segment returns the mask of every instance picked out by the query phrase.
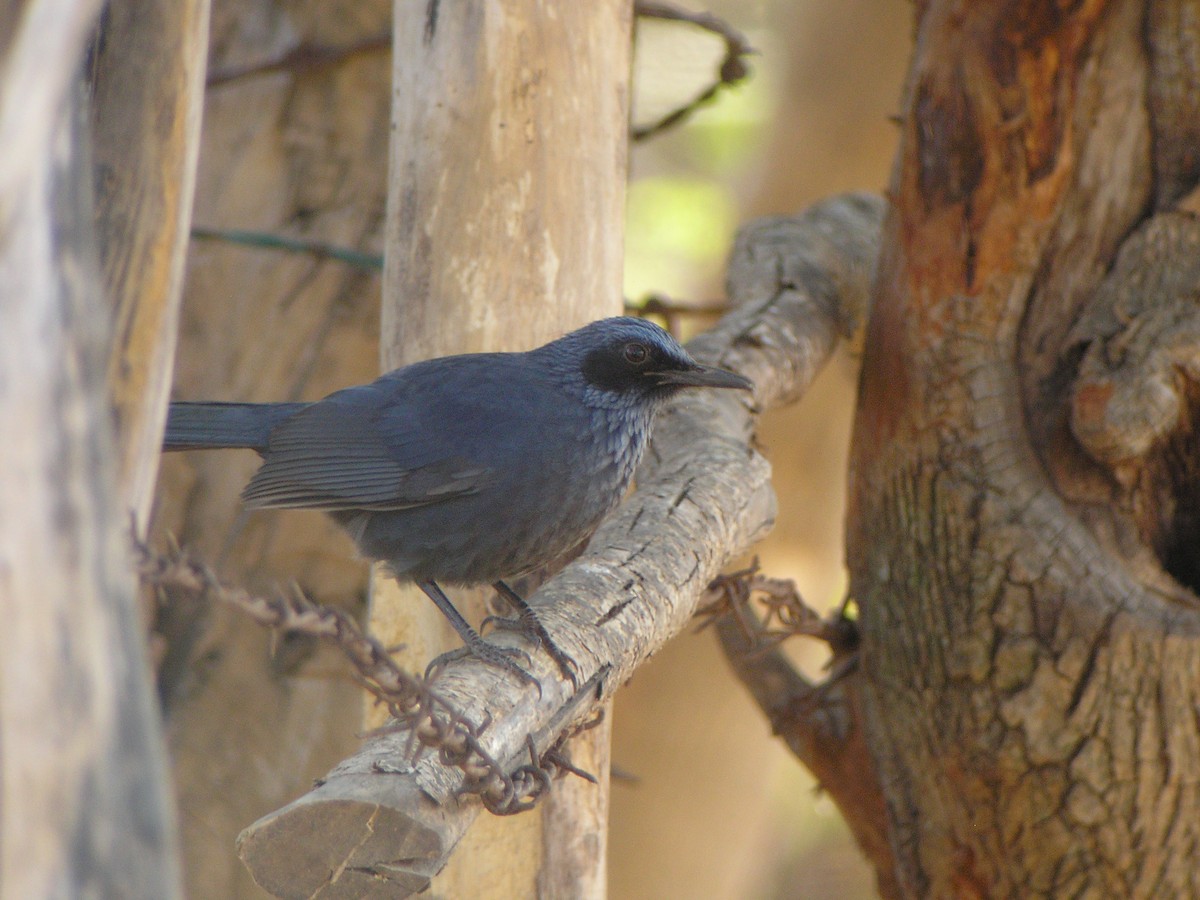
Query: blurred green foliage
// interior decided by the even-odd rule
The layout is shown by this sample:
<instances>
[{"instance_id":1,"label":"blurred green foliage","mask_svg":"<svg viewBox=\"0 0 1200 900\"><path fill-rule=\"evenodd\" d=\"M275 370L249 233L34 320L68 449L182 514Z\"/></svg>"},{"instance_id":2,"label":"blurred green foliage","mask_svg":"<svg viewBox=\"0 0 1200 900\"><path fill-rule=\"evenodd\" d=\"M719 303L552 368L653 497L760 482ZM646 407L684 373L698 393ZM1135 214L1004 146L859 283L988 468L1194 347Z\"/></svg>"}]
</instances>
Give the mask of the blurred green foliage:
<instances>
[{"instance_id":1,"label":"blurred green foliage","mask_svg":"<svg viewBox=\"0 0 1200 900\"><path fill-rule=\"evenodd\" d=\"M636 301L652 292L696 301L695 292L718 277L736 224L738 210L731 190L716 183L699 178L647 177L630 183L627 198L625 283L626 296Z\"/></svg>"}]
</instances>

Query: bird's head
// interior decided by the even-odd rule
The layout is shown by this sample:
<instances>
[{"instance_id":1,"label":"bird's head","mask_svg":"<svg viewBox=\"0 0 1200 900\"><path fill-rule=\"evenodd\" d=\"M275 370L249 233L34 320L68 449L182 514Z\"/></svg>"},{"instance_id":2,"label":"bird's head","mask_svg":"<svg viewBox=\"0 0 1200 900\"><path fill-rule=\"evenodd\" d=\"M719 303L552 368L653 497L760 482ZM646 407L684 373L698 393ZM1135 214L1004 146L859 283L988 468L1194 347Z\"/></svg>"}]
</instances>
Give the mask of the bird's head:
<instances>
[{"instance_id":1,"label":"bird's head","mask_svg":"<svg viewBox=\"0 0 1200 900\"><path fill-rule=\"evenodd\" d=\"M697 363L672 336L654 323L631 317L615 317L594 322L555 342L575 363L590 392L616 399L620 398L661 401L688 387L708 387L753 390L753 383L738 374Z\"/></svg>"}]
</instances>

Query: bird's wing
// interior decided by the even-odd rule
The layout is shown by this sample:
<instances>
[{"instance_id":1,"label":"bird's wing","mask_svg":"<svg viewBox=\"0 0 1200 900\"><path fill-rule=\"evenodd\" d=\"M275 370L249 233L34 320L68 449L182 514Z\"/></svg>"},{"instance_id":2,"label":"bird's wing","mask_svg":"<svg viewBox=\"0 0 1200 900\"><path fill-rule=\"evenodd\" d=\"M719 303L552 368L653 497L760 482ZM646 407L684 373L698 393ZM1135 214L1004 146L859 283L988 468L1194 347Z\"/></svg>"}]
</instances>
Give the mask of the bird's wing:
<instances>
[{"instance_id":1,"label":"bird's wing","mask_svg":"<svg viewBox=\"0 0 1200 900\"><path fill-rule=\"evenodd\" d=\"M430 439L418 421L409 427L394 417L384 427L378 417L384 407L374 385L343 391L305 409L273 430L263 464L242 493L247 506L262 508L309 508L329 511L352 509L391 510L420 506L475 492L487 481L492 471L487 466L454 454L454 444Z\"/></svg>"}]
</instances>

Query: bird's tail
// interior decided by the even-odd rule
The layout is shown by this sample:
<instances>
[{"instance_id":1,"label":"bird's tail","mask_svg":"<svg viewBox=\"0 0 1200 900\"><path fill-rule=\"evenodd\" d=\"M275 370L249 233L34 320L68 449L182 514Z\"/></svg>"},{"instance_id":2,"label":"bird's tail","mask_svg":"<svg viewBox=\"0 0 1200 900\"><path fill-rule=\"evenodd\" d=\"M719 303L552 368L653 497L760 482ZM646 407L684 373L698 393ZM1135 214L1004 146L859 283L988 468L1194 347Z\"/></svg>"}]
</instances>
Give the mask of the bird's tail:
<instances>
[{"instance_id":1,"label":"bird's tail","mask_svg":"<svg viewBox=\"0 0 1200 900\"><path fill-rule=\"evenodd\" d=\"M304 403L269 403L171 402L169 409L163 444L164 451L219 448L250 448L261 452L266 449L271 431L279 424L310 404Z\"/></svg>"}]
</instances>

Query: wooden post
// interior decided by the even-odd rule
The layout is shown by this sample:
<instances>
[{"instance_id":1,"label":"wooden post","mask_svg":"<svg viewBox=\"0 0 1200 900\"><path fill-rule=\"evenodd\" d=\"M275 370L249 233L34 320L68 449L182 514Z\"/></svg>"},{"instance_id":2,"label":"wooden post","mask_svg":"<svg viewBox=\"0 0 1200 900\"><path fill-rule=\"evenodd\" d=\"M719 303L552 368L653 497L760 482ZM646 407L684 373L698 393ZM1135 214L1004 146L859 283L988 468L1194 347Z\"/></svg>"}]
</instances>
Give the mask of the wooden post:
<instances>
[{"instance_id":1,"label":"wooden post","mask_svg":"<svg viewBox=\"0 0 1200 900\"><path fill-rule=\"evenodd\" d=\"M594 319L621 312L623 226L632 5L626 0L554 5L535 0L449 4L395 0L393 129L381 346L383 369L455 352L528 349ZM433 888L450 896L535 896L538 884L557 886L554 896L604 897L609 730L606 724L574 742L574 757L602 780L598 787L571 778L557 784L553 800L539 813L507 819L480 817L452 862ZM414 589L399 590L385 577L375 577L371 627L386 644L407 644L414 669L458 641L426 598Z\"/></svg>"},{"instance_id":2,"label":"wooden post","mask_svg":"<svg viewBox=\"0 0 1200 900\"><path fill-rule=\"evenodd\" d=\"M7 898L107 896L165 898L179 896L177 856L159 718L148 680L128 550L128 522L117 501L111 421L102 382L106 329L95 254L90 175L81 91L75 91L83 52L99 3L43 2L18 5L15 15L0 14L0 145L6 148L0 160L0 469L0 726L0 896Z\"/></svg>"},{"instance_id":3,"label":"wooden post","mask_svg":"<svg viewBox=\"0 0 1200 900\"><path fill-rule=\"evenodd\" d=\"M132 510L139 532L144 531L157 475L162 432L172 374L195 181L208 42L209 0L119 0L108 5L94 71L93 135L97 193L97 226L105 292L112 310L114 340L108 366L108 381L117 427L118 487L124 508Z\"/></svg>"}]
</instances>

